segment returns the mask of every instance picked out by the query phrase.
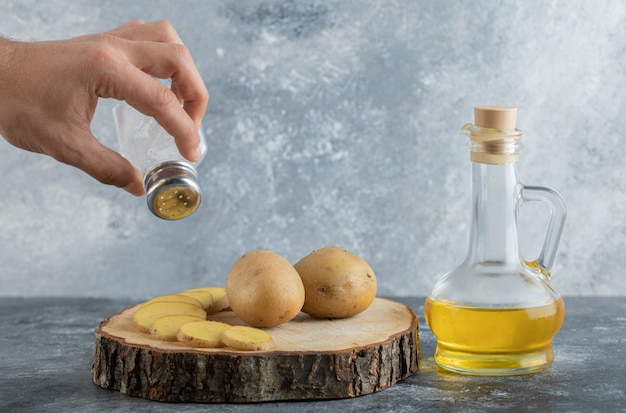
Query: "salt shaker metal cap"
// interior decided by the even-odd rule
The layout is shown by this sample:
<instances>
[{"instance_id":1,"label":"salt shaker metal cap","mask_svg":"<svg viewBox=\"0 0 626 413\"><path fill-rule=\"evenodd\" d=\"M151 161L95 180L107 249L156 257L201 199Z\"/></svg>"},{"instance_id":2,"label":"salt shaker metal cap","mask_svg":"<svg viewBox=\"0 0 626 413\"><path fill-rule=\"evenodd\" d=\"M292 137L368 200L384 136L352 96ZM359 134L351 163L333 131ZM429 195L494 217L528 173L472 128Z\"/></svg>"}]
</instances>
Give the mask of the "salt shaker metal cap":
<instances>
[{"instance_id":1,"label":"salt shaker metal cap","mask_svg":"<svg viewBox=\"0 0 626 413\"><path fill-rule=\"evenodd\" d=\"M147 173L144 179L144 186L147 191L147 202L149 210L155 215L160 218L168 220L176 220L185 218L194 213L199 206L202 198L201 189L197 181L197 174L194 167L185 162L170 161L162 163L156 166Z\"/></svg>"}]
</instances>

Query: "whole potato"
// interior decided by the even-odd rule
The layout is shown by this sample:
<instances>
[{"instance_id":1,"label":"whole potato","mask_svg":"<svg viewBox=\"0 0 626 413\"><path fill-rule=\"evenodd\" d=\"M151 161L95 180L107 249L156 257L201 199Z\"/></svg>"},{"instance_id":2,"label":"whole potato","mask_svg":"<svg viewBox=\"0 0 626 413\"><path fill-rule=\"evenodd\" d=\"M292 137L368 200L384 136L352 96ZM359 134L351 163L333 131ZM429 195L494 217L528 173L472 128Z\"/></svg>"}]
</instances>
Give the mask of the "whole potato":
<instances>
[{"instance_id":1,"label":"whole potato","mask_svg":"<svg viewBox=\"0 0 626 413\"><path fill-rule=\"evenodd\" d=\"M341 248L332 246L314 251L302 259L294 266L301 278L304 285L305 295L305 300L302 311L316 318L344 318L353 316L367 309L375 298L377 290L377 280L374 272L367 262L361 258Z\"/></svg>"},{"instance_id":2,"label":"whole potato","mask_svg":"<svg viewBox=\"0 0 626 413\"><path fill-rule=\"evenodd\" d=\"M246 323L255 327L272 327L289 321L299 313L303 305L305 296L302 280L290 262L280 255L271 251L255 250L245 254L238 259L229 271L226 284L226 291L229 304L237 316Z\"/></svg>"}]
</instances>

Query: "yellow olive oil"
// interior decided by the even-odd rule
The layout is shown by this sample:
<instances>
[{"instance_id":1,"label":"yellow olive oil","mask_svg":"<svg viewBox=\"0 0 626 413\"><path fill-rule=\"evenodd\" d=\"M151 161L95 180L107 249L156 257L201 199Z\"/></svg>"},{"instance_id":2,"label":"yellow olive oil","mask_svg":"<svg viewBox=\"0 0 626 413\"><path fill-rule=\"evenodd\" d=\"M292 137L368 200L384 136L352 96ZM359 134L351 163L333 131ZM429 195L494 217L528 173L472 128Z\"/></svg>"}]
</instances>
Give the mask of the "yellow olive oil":
<instances>
[{"instance_id":1,"label":"yellow olive oil","mask_svg":"<svg viewBox=\"0 0 626 413\"><path fill-rule=\"evenodd\" d=\"M457 306L426 300L424 312L428 324L438 341L435 359L438 365L446 369L460 373L479 375L507 375L531 373L546 369L553 361L552 340L562 325L565 313L563 300L560 298L551 304L525 308L476 308Z\"/></svg>"}]
</instances>

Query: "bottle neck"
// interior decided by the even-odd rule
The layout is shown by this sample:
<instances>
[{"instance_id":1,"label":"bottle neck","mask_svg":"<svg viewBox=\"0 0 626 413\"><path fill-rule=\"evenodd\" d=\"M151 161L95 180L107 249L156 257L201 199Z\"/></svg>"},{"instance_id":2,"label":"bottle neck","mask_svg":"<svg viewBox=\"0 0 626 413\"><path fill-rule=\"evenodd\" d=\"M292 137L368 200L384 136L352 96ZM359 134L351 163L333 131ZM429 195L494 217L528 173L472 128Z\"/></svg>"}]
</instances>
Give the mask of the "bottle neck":
<instances>
[{"instance_id":1,"label":"bottle neck","mask_svg":"<svg viewBox=\"0 0 626 413\"><path fill-rule=\"evenodd\" d=\"M517 207L521 188L517 178L517 172L516 163L499 164L491 164L472 162L472 220L470 236L470 244L465 265L484 265L489 266L515 264L519 262L519 254L517 228Z\"/></svg>"}]
</instances>

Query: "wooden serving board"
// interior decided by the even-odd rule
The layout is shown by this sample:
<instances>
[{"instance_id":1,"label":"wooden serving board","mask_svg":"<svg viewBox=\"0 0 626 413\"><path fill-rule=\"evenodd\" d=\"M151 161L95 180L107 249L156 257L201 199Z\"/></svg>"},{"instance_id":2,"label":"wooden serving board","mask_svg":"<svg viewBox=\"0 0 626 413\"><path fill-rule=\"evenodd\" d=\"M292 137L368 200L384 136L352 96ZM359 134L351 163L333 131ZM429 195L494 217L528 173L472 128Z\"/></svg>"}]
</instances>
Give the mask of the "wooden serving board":
<instances>
[{"instance_id":1,"label":"wooden serving board","mask_svg":"<svg viewBox=\"0 0 626 413\"><path fill-rule=\"evenodd\" d=\"M132 315L140 306L133 306L103 321L95 331L95 354L92 368L93 382L104 388L118 390L125 394L157 401L178 402L230 402L237 403L284 400L329 399L354 397L380 391L417 372L420 359L417 316L407 305L387 299L376 298L371 306L361 314L347 319L327 320L315 319L302 312L289 322L267 330L272 336L276 345L274 350L253 352L235 351L227 348L211 349L192 348L177 342L166 342L153 339L150 334L138 332L132 323ZM210 316L210 319L237 325L245 325L231 310Z\"/></svg>"}]
</instances>

